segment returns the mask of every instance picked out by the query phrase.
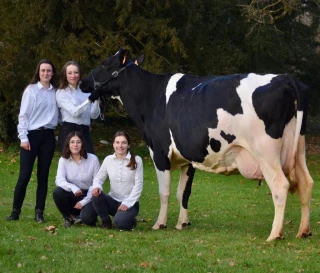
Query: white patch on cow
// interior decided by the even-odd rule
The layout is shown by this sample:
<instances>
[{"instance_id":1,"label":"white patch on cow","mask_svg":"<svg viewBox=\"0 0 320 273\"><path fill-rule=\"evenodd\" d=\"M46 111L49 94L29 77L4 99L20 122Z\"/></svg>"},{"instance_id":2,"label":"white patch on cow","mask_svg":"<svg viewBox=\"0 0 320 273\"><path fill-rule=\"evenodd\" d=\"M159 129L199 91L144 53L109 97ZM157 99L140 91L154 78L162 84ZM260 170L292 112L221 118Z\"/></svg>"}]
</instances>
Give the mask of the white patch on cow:
<instances>
[{"instance_id":1,"label":"white patch on cow","mask_svg":"<svg viewBox=\"0 0 320 273\"><path fill-rule=\"evenodd\" d=\"M259 75L253 73L249 73L248 76L240 81L240 85L236 88L236 90L242 102L242 107L244 111L247 109L247 106L251 107L252 105L252 93L259 87L269 84L273 78L277 76L278 75L273 74Z\"/></svg>"},{"instance_id":2,"label":"white patch on cow","mask_svg":"<svg viewBox=\"0 0 320 273\"><path fill-rule=\"evenodd\" d=\"M177 82L185 75L181 73L177 73L172 76L168 82L166 90L166 104L168 104L169 99L172 94L176 91L176 88Z\"/></svg>"},{"instance_id":3,"label":"white patch on cow","mask_svg":"<svg viewBox=\"0 0 320 273\"><path fill-rule=\"evenodd\" d=\"M119 100L122 105L123 105L123 103L120 97L121 96L111 96L112 99L116 99Z\"/></svg>"},{"instance_id":4,"label":"white patch on cow","mask_svg":"<svg viewBox=\"0 0 320 273\"><path fill-rule=\"evenodd\" d=\"M154 161L154 155L153 150L149 147L148 147L151 159Z\"/></svg>"},{"instance_id":5,"label":"white patch on cow","mask_svg":"<svg viewBox=\"0 0 320 273\"><path fill-rule=\"evenodd\" d=\"M169 147L168 157L170 161L171 165L171 171L181 167L189 163L181 154L179 150L178 150L173 137L171 130L169 130L170 135L171 143Z\"/></svg>"},{"instance_id":6,"label":"white patch on cow","mask_svg":"<svg viewBox=\"0 0 320 273\"><path fill-rule=\"evenodd\" d=\"M191 89L193 90L200 86L201 85L203 84L201 83L196 86Z\"/></svg>"}]
</instances>

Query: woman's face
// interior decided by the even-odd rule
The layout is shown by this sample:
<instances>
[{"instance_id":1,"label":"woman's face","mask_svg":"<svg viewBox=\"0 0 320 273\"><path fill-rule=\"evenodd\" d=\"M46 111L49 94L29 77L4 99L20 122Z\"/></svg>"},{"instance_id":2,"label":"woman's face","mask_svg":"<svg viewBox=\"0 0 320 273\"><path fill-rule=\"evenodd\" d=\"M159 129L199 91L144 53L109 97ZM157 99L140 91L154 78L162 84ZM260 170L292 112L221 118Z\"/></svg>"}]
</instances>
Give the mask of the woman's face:
<instances>
[{"instance_id":1,"label":"woman's face","mask_svg":"<svg viewBox=\"0 0 320 273\"><path fill-rule=\"evenodd\" d=\"M120 158L124 158L127 154L128 153L129 145L127 139L123 136L117 136L114 141L113 144L113 146L116 156Z\"/></svg>"},{"instance_id":2,"label":"woman's face","mask_svg":"<svg viewBox=\"0 0 320 273\"><path fill-rule=\"evenodd\" d=\"M76 88L79 82L80 78L80 73L78 67L74 65L68 65L66 69L66 76L68 84L75 88Z\"/></svg>"},{"instance_id":3,"label":"woman's face","mask_svg":"<svg viewBox=\"0 0 320 273\"><path fill-rule=\"evenodd\" d=\"M39 71L39 75L40 81L42 84L46 84L46 85L50 83L50 79L51 80L54 73L53 74L53 69L51 65L46 63L42 63L40 66Z\"/></svg>"},{"instance_id":4,"label":"woman's face","mask_svg":"<svg viewBox=\"0 0 320 273\"><path fill-rule=\"evenodd\" d=\"M69 148L72 155L79 155L82 147L82 143L79 137L78 136L74 136L70 139L69 144Z\"/></svg>"}]
</instances>

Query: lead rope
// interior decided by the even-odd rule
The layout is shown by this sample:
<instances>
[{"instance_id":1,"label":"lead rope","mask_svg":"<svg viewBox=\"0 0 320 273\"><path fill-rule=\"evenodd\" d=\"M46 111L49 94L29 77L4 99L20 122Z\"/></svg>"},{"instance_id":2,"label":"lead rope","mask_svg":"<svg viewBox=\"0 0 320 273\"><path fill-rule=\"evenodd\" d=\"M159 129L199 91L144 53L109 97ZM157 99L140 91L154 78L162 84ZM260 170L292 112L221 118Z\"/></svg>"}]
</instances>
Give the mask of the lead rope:
<instances>
[{"instance_id":1,"label":"lead rope","mask_svg":"<svg viewBox=\"0 0 320 273\"><path fill-rule=\"evenodd\" d=\"M100 102L103 103L103 111L100 110L100 118L103 122L105 120L105 116L104 114L106 110L106 106L107 104L105 100L106 99L102 99L105 97L101 97L100 99L99 97L99 104Z\"/></svg>"}]
</instances>

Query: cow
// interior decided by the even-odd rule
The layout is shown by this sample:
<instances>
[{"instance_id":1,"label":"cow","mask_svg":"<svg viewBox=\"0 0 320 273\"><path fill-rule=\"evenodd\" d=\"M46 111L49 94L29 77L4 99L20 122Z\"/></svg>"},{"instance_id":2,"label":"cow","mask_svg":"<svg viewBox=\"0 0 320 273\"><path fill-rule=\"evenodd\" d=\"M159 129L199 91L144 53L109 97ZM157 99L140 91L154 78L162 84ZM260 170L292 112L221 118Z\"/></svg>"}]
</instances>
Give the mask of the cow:
<instances>
[{"instance_id":1,"label":"cow","mask_svg":"<svg viewBox=\"0 0 320 273\"><path fill-rule=\"evenodd\" d=\"M180 211L176 228L180 229L189 224L188 211L188 201L195 169L199 169L218 174L230 174L236 172L249 179L260 180L264 178L271 192L275 211L272 229L267 241L283 238L283 226L286 202L288 192L298 192L301 205L301 221L297 237L310 237L310 206L313 182L306 165L305 144L306 123L309 99L308 88L288 74L277 75L273 74L260 75L253 73L202 77L184 73L153 74L139 67L144 59L144 54L133 60L129 51L121 48L116 54L103 61L101 65L93 69L82 81L80 87L83 92L98 92L100 96L107 95L120 100L129 115L141 132L155 166L159 186L160 200L160 212L153 229L165 228L167 220L168 200L170 193L170 172L180 168L180 178L177 194L177 198L180 204Z\"/></svg>"}]
</instances>

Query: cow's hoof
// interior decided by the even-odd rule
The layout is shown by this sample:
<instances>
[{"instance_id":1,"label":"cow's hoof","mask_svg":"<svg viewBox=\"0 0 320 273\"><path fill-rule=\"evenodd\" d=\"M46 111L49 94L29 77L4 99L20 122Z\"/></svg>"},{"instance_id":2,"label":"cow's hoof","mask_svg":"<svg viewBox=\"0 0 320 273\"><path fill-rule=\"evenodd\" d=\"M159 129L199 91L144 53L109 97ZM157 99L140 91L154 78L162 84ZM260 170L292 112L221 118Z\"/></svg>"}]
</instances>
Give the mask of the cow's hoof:
<instances>
[{"instance_id":1,"label":"cow's hoof","mask_svg":"<svg viewBox=\"0 0 320 273\"><path fill-rule=\"evenodd\" d=\"M184 224L183 222L182 227L190 226L192 224L189 222L185 223Z\"/></svg>"},{"instance_id":2,"label":"cow's hoof","mask_svg":"<svg viewBox=\"0 0 320 273\"><path fill-rule=\"evenodd\" d=\"M157 230L166 228L168 226L165 224L158 224L156 223L152 228L153 230Z\"/></svg>"},{"instance_id":3,"label":"cow's hoof","mask_svg":"<svg viewBox=\"0 0 320 273\"><path fill-rule=\"evenodd\" d=\"M279 235L275 237L269 236L269 238L265 241L270 242L277 240L283 240L284 238L284 236L283 235Z\"/></svg>"},{"instance_id":4,"label":"cow's hoof","mask_svg":"<svg viewBox=\"0 0 320 273\"><path fill-rule=\"evenodd\" d=\"M307 238L312 236L312 232L304 232L306 233L302 233L301 238Z\"/></svg>"}]
</instances>

